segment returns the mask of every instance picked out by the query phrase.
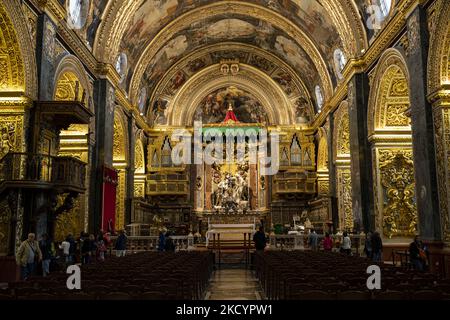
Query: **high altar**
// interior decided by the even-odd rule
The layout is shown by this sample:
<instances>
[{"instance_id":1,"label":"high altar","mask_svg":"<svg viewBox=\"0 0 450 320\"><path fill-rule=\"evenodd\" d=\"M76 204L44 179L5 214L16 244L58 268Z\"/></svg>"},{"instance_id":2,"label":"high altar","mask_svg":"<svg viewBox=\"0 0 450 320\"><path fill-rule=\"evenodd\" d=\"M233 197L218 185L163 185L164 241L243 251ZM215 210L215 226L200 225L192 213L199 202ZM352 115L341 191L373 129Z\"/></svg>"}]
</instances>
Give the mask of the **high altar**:
<instances>
[{"instance_id":1,"label":"high altar","mask_svg":"<svg viewBox=\"0 0 450 320\"><path fill-rule=\"evenodd\" d=\"M203 148L208 147L208 138L209 132L220 132L224 134L227 143L223 146L223 155L224 161L219 161L209 164L205 162L195 166L197 181L194 197L196 215L208 221L208 233L222 233L227 239L235 238L242 238L244 233L254 233L256 223L261 223L265 218L268 211L268 192L265 182L267 178L261 171L260 164L256 161L250 161L249 147L250 141L242 140L243 146L239 146L239 142L236 138L237 132L252 132L257 136L262 128L262 124L248 123L240 123L230 104L224 121L220 123L208 124L203 127ZM242 155L238 157L238 151L241 147Z\"/></svg>"}]
</instances>

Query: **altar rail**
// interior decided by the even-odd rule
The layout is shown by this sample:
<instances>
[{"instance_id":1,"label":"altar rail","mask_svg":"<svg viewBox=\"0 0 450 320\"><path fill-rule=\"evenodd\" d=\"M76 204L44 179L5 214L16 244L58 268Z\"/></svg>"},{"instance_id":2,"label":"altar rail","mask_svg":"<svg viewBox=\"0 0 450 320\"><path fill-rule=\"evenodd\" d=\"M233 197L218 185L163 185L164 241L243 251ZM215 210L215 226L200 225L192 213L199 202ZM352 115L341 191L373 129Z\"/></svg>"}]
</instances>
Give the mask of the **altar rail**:
<instances>
[{"instance_id":1,"label":"altar rail","mask_svg":"<svg viewBox=\"0 0 450 320\"><path fill-rule=\"evenodd\" d=\"M134 253L146 251L158 251L159 236L135 237L129 236L127 239L127 252ZM185 251L190 250L194 248L194 236L171 236L176 248L176 251ZM111 251L114 250L117 237L111 237L112 243Z\"/></svg>"},{"instance_id":2,"label":"altar rail","mask_svg":"<svg viewBox=\"0 0 450 320\"><path fill-rule=\"evenodd\" d=\"M308 235L271 235L269 238L269 249L276 250L302 250L308 247ZM365 237L358 235L350 235L352 246L352 251L358 255L362 254L363 252ZM342 242L343 236L332 235L331 237L333 241L333 250L338 251ZM324 239L324 235L318 235L318 242L319 248L322 248L322 240Z\"/></svg>"}]
</instances>

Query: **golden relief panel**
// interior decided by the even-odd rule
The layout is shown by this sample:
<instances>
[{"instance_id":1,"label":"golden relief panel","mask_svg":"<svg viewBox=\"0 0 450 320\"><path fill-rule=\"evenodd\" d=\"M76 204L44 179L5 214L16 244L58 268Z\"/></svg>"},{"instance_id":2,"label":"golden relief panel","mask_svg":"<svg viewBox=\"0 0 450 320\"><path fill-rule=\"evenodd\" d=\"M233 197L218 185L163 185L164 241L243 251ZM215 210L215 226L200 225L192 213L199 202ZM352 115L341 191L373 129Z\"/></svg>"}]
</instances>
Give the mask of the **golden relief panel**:
<instances>
[{"instance_id":1,"label":"golden relief panel","mask_svg":"<svg viewBox=\"0 0 450 320\"><path fill-rule=\"evenodd\" d=\"M341 123L341 127L339 128L338 139L338 155L349 155L350 153L350 142L349 121L349 117L347 112L342 118Z\"/></svg>"},{"instance_id":2,"label":"golden relief panel","mask_svg":"<svg viewBox=\"0 0 450 320\"><path fill-rule=\"evenodd\" d=\"M3 116L3 114L0 118L0 160L4 156L10 152L21 152L23 148L22 146L23 124L23 116Z\"/></svg>"},{"instance_id":3,"label":"golden relief panel","mask_svg":"<svg viewBox=\"0 0 450 320\"><path fill-rule=\"evenodd\" d=\"M118 175L118 183L116 197L116 230L119 230L124 229L125 225L125 205L126 183L126 173L124 170L120 170L119 174Z\"/></svg>"},{"instance_id":4,"label":"golden relief panel","mask_svg":"<svg viewBox=\"0 0 450 320\"><path fill-rule=\"evenodd\" d=\"M118 117L117 113L115 116L114 123L113 147L113 157L114 161L119 160L123 160L123 162L126 158L125 156L126 152L125 147L125 142L124 129L121 122L117 117Z\"/></svg>"},{"instance_id":5,"label":"golden relief panel","mask_svg":"<svg viewBox=\"0 0 450 320\"><path fill-rule=\"evenodd\" d=\"M329 181L318 181L318 193L325 196L329 195Z\"/></svg>"},{"instance_id":6,"label":"golden relief panel","mask_svg":"<svg viewBox=\"0 0 450 320\"><path fill-rule=\"evenodd\" d=\"M143 144L139 141L137 141L135 147L135 173L145 173L145 172L144 151L142 145Z\"/></svg>"},{"instance_id":7,"label":"golden relief panel","mask_svg":"<svg viewBox=\"0 0 450 320\"><path fill-rule=\"evenodd\" d=\"M15 29L4 7L0 3L0 89L9 90L23 90L25 86L24 79L24 67L22 58Z\"/></svg>"},{"instance_id":8,"label":"golden relief panel","mask_svg":"<svg viewBox=\"0 0 450 320\"><path fill-rule=\"evenodd\" d=\"M340 228L346 230L353 230L354 224L352 209L352 196L351 173L351 168L338 168L337 170L338 190L339 214Z\"/></svg>"},{"instance_id":9,"label":"golden relief panel","mask_svg":"<svg viewBox=\"0 0 450 320\"><path fill-rule=\"evenodd\" d=\"M440 106L436 106L434 112L434 124L436 135L435 139L437 171L439 194L439 205L441 213L441 220L443 236L444 241L450 242L450 214L449 210L450 206L450 159L450 108L445 108Z\"/></svg>"},{"instance_id":10,"label":"golden relief panel","mask_svg":"<svg viewBox=\"0 0 450 320\"><path fill-rule=\"evenodd\" d=\"M7 254L10 235L11 221L12 214L9 206L7 197L5 197L0 203L0 256L5 255Z\"/></svg>"},{"instance_id":11,"label":"golden relief panel","mask_svg":"<svg viewBox=\"0 0 450 320\"><path fill-rule=\"evenodd\" d=\"M138 197L144 198L145 196L145 184L141 183L135 183L134 186L134 197L140 198Z\"/></svg>"},{"instance_id":12,"label":"golden relief panel","mask_svg":"<svg viewBox=\"0 0 450 320\"><path fill-rule=\"evenodd\" d=\"M81 199L77 198L72 201L74 201L72 209L61 214L57 218L55 224L55 241L62 241L66 238L69 233L75 236L79 235L84 229L84 215L80 206L80 200ZM58 206L62 206L68 194L63 194L58 196Z\"/></svg>"},{"instance_id":13,"label":"golden relief panel","mask_svg":"<svg viewBox=\"0 0 450 320\"><path fill-rule=\"evenodd\" d=\"M389 95L390 96L394 97L403 96L408 96L408 86L407 82L405 78L401 78L399 79L395 79L392 81L391 88Z\"/></svg>"},{"instance_id":14,"label":"golden relief panel","mask_svg":"<svg viewBox=\"0 0 450 320\"><path fill-rule=\"evenodd\" d=\"M412 151L404 150L397 150L380 150L378 159L379 165L380 178L382 189L383 211L382 220L383 218L383 229L384 235L390 238L401 236L409 237L414 236L417 231L418 218L416 205L414 200L415 194L414 167L412 156Z\"/></svg>"},{"instance_id":15,"label":"golden relief panel","mask_svg":"<svg viewBox=\"0 0 450 320\"><path fill-rule=\"evenodd\" d=\"M386 108L386 118L385 120L386 126L396 127L401 126L410 126L411 124L411 118L407 117L405 113L408 109L409 108L409 104L388 104Z\"/></svg>"}]
</instances>

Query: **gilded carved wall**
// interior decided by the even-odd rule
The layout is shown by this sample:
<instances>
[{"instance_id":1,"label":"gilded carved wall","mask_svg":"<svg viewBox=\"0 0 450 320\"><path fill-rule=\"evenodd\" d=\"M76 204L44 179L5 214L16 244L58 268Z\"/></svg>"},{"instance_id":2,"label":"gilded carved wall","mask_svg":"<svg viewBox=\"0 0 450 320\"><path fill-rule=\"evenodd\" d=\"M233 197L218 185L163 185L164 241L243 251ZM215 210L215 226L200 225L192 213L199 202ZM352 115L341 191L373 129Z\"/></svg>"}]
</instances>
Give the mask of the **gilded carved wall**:
<instances>
[{"instance_id":1,"label":"gilded carved wall","mask_svg":"<svg viewBox=\"0 0 450 320\"><path fill-rule=\"evenodd\" d=\"M333 138L333 145L334 153L333 157L336 167L336 181L337 185L336 190L338 201L339 225L339 230L353 230L354 224L352 205L352 194L351 171L350 144L348 105L347 101L343 101L335 114Z\"/></svg>"},{"instance_id":2,"label":"gilded carved wall","mask_svg":"<svg viewBox=\"0 0 450 320\"><path fill-rule=\"evenodd\" d=\"M8 15L4 6L0 3L0 91L23 91L25 87L24 66L15 29Z\"/></svg>"},{"instance_id":3,"label":"gilded carved wall","mask_svg":"<svg viewBox=\"0 0 450 320\"><path fill-rule=\"evenodd\" d=\"M74 199L73 207L72 209L61 214L57 218L55 224L55 241L63 241L67 236L67 235L71 234L75 237L79 236L82 231L84 231L84 212L83 208L80 204L80 197ZM67 195L68 194L62 194L58 196L58 206L62 206Z\"/></svg>"},{"instance_id":4,"label":"gilded carved wall","mask_svg":"<svg viewBox=\"0 0 450 320\"><path fill-rule=\"evenodd\" d=\"M415 193L414 168L412 150L411 121L407 113L410 105L408 81L409 74L403 57L397 50L389 49L384 53L371 77L371 90L369 100L368 125L369 129L368 135L372 143L373 167L376 219L375 223L376 229L383 232L383 236L390 239L397 237L413 237L418 230L418 218L415 200Z\"/></svg>"},{"instance_id":5,"label":"gilded carved wall","mask_svg":"<svg viewBox=\"0 0 450 320\"><path fill-rule=\"evenodd\" d=\"M378 150L378 154L380 193L383 216L381 217L383 225L383 232L386 237L391 238L395 236L413 237L418 230L418 222L417 209L415 203L415 191L413 158L411 150L399 149L393 149L389 150Z\"/></svg>"}]
</instances>

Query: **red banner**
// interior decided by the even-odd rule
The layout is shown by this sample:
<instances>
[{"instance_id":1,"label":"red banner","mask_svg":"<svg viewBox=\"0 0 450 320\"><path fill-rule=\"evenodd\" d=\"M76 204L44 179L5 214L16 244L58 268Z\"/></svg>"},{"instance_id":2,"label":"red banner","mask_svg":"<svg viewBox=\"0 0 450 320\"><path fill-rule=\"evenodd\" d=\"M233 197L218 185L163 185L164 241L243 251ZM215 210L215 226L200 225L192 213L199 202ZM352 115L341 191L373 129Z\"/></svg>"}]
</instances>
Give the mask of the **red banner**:
<instances>
[{"instance_id":1,"label":"red banner","mask_svg":"<svg viewBox=\"0 0 450 320\"><path fill-rule=\"evenodd\" d=\"M103 200L102 225L102 229L107 232L114 234L115 232L115 222L116 200L116 190L118 183L118 175L116 170L110 168L104 167L103 170Z\"/></svg>"}]
</instances>

